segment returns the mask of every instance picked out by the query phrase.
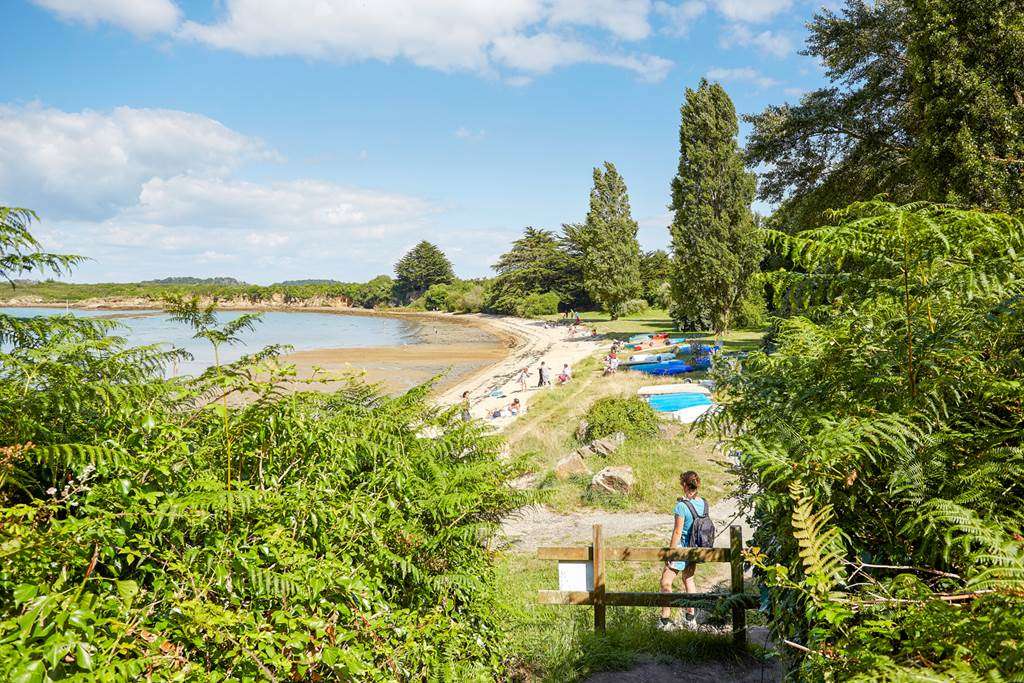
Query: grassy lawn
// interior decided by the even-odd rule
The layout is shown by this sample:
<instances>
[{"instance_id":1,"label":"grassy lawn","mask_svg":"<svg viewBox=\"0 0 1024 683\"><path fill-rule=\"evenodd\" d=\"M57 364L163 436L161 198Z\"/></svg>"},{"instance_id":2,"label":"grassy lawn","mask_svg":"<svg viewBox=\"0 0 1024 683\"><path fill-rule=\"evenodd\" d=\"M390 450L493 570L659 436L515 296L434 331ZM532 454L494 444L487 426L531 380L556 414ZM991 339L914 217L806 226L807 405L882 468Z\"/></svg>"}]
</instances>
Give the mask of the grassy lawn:
<instances>
[{"instance_id":1,"label":"grassy lawn","mask_svg":"<svg viewBox=\"0 0 1024 683\"><path fill-rule=\"evenodd\" d=\"M750 661L751 655L734 649L729 635L686 632L665 633L656 629L657 608L608 607L606 634L599 636L593 633L593 609L581 606L559 606L534 604L538 590L558 588L557 563L520 554L507 554L500 558L497 568L499 584L511 600L510 610L511 636L520 658L521 675L529 680L548 681L576 681L596 672L628 669L641 657L663 661L677 660L689 662L716 661ZM656 591L661 568L650 563L610 562L607 579L610 591ZM697 576L700 590L726 589L727 564L702 566ZM633 539L619 537L610 539L609 543L628 544Z\"/></svg>"}]
</instances>

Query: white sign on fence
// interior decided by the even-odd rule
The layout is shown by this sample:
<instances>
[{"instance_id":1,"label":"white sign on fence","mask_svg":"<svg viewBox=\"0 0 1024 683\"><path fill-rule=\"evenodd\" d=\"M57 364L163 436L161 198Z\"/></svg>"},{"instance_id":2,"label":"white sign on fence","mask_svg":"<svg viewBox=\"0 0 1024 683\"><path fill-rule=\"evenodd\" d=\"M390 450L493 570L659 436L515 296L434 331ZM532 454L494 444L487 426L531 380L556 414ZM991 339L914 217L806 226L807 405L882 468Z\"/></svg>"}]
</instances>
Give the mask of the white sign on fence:
<instances>
[{"instance_id":1,"label":"white sign on fence","mask_svg":"<svg viewBox=\"0 0 1024 683\"><path fill-rule=\"evenodd\" d=\"M594 585L593 563L588 561L558 561L559 577L559 591L593 591Z\"/></svg>"}]
</instances>

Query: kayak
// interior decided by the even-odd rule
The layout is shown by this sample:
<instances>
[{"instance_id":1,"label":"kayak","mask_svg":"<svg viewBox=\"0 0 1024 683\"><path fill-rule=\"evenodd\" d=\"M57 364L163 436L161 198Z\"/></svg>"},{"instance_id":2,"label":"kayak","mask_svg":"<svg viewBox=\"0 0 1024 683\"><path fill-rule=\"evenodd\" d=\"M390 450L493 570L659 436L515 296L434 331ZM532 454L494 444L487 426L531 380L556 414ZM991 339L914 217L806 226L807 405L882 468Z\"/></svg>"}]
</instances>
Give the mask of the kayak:
<instances>
[{"instance_id":1,"label":"kayak","mask_svg":"<svg viewBox=\"0 0 1024 683\"><path fill-rule=\"evenodd\" d=\"M712 402L709 396L699 393L687 392L689 393L665 394L653 395L648 398L649 405L655 410L659 412L673 412L687 408L691 408L697 406L711 406Z\"/></svg>"},{"instance_id":2,"label":"kayak","mask_svg":"<svg viewBox=\"0 0 1024 683\"><path fill-rule=\"evenodd\" d=\"M711 359L708 357L698 359L692 364L685 361L677 360L654 363L643 363L635 365L629 367L629 369L638 371L653 375L663 375L668 376L709 369L711 366Z\"/></svg>"},{"instance_id":3,"label":"kayak","mask_svg":"<svg viewBox=\"0 0 1024 683\"><path fill-rule=\"evenodd\" d=\"M641 396L650 396L667 394L690 393L695 393L709 395L711 390L707 387L697 383L674 383L672 384L651 385L642 387L636 392Z\"/></svg>"},{"instance_id":4,"label":"kayak","mask_svg":"<svg viewBox=\"0 0 1024 683\"><path fill-rule=\"evenodd\" d=\"M655 354L635 354L631 356L627 362L622 364L627 366L635 364L667 361L675 359L676 355L675 353L657 353Z\"/></svg>"},{"instance_id":5,"label":"kayak","mask_svg":"<svg viewBox=\"0 0 1024 683\"><path fill-rule=\"evenodd\" d=\"M673 419L684 424L690 424L698 420L701 416L715 408L714 404L701 405L694 406L675 411L670 414Z\"/></svg>"}]
</instances>

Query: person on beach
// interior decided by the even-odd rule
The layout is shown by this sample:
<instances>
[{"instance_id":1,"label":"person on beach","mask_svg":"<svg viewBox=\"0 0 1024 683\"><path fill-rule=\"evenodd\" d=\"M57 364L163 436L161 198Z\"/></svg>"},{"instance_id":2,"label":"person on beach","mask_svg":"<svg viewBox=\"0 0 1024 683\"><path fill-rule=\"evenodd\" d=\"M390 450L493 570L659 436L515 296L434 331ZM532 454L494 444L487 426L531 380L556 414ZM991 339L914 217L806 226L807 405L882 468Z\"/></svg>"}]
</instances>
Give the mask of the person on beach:
<instances>
[{"instance_id":1,"label":"person on beach","mask_svg":"<svg viewBox=\"0 0 1024 683\"><path fill-rule=\"evenodd\" d=\"M470 402L469 391L463 391L461 398L461 419L465 422L471 421L472 417L470 409Z\"/></svg>"},{"instance_id":2,"label":"person on beach","mask_svg":"<svg viewBox=\"0 0 1024 683\"><path fill-rule=\"evenodd\" d=\"M699 474L693 470L684 472L680 476L680 484L683 490L683 497L679 498L674 509L674 524L669 547L690 547L695 517L705 517L708 511L708 505L705 499L698 497L698 491L701 483ZM673 592L673 583L677 577L682 577L686 593L697 593L697 586L694 578L696 563L684 561L667 561L660 580L660 592L667 593ZM671 607L662 607L658 626L659 630L695 629L697 625L694 608L684 608L684 619L680 622L673 622L671 618Z\"/></svg>"},{"instance_id":3,"label":"person on beach","mask_svg":"<svg viewBox=\"0 0 1024 683\"><path fill-rule=\"evenodd\" d=\"M543 360L540 364L538 371L538 382L537 387L539 388L543 387L548 384L548 380L547 376L549 371Z\"/></svg>"},{"instance_id":4,"label":"person on beach","mask_svg":"<svg viewBox=\"0 0 1024 683\"><path fill-rule=\"evenodd\" d=\"M571 369L568 363L565 363L557 379L558 383L562 384L566 383L570 381L572 377Z\"/></svg>"},{"instance_id":5,"label":"person on beach","mask_svg":"<svg viewBox=\"0 0 1024 683\"><path fill-rule=\"evenodd\" d=\"M528 388L528 383L529 371L527 367L523 367L518 376L517 381L520 387L520 392L526 392Z\"/></svg>"},{"instance_id":6,"label":"person on beach","mask_svg":"<svg viewBox=\"0 0 1024 683\"><path fill-rule=\"evenodd\" d=\"M522 407L519 398L515 398L512 402L508 407L508 413L512 416L518 416L522 410Z\"/></svg>"}]
</instances>

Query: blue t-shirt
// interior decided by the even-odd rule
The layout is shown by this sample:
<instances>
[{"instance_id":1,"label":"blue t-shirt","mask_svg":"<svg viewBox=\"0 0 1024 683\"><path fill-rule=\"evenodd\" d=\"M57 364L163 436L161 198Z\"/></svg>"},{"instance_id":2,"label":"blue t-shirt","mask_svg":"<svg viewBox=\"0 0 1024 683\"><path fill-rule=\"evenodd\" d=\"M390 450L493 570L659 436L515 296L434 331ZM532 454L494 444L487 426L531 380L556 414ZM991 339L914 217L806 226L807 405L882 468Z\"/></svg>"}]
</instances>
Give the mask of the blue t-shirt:
<instances>
[{"instance_id":1,"label":"blue t-shirt","mask_svg":"<svg viewBox=\"0 0 1024 683\"><path fill-rule=\"evenodd\" d=\"M686 504L680 500L677 503L674 509L674 514L684 520L683 527L679 542L679 547L688 547L691 533L694 521L694 518ZM699 516L706 514L707 502L702 498L689 500ZM681 570L686 567L686 561L673 561L671 564L672 569Z\"/></svg>"}]
</instances>

